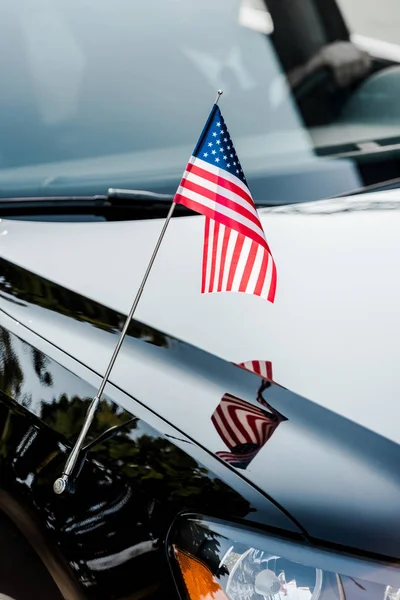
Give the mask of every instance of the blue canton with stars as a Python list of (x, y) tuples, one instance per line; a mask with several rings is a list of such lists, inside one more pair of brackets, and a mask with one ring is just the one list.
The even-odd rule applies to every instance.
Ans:
[(241, 181), (247, 185), (245, 177), (239, 160), (220, 110), (218, 106), (214, 105), (202, 134), (194, 151), (193, 155), (238, 177)]

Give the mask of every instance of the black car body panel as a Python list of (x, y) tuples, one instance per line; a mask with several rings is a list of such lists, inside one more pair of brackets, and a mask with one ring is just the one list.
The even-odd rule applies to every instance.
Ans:
[[(149, 597), (174, 597), (173, 585), (166, 560), (163, 542), (174, 517), (184, 509), (234, 519), (244, 519), (301, 536), (304, 530), (264, 495), (185, 435), (146, 409), (147, 418), (140, 418), (120, 407), (117, 388), (110, 386), (98, 412), (88, 440), (93, 445), (82, 454), (73, 490), (61, 497), (54, 494), (53, 483), (62, 471), (67, 455), (78, 434), (95, 387), (25, 340), (28, 329), (21, 325), (19, 337), (7, 329), (6, 313), (2, 311), (0, 319), (0, 456), (1, 488), (0, 507), (13, 518), (25, 533), (34, 532), (31, 542), (36, 547), (39, 531), (48, 550), (41, 554), (54, 556), (52, 563), (47, 565), (64, 594), (70, 587), (77, 598), (74, 580), (88, 598), (121, 598), (133, 593), (142, 593)], [(2, 260), (2, 298), (8, 306), (41, 305), (48, 312), (68, 313), (69, 318), (104, 330), (115, 338), (121, 318), (118, 314)], [(133, 321), (129, 335), (151, 347), (168, 346), (170, 341), (165, 335)], [(143, 413), (143, 406), (130, 398), (132, 408), (137, 405), (138, 413)], [(27, 519), (34, 523), (29, 529), (23, 526)], [(101, 437), (110, 427), (116, 427), (109, 435)]]
[[(334, 0), (214, 1), (120, 0), (117, 11), (111, 2), (52, 1), (30, 6), (30, 2), (0, 2), (0, 66), (5, 79), (0, 98), (0, 546), (11, 550), (0, 564), (0, 593), (16, 599), (178, 600), (167, 541), (177, 517), (190, 513), (240, 526), (321, 552), (341, 554), (393, 565), (400, 560), (400, 441), (395, 404), (398, 395), (399, 203), (400, 117), (397, 98), (400, 87), (399, 50), (362, 56)], [(171, 200), (217, 88), (224, 88), (224, 111), (279, 270), (278, 296), (273, 309), (259, 298), (230, 300), (200, 297), (196, 270), (200, 264), (202, 220), (178, 208), (165, 239), (135, 319), (131, 323), (66, 494), (56, 495), (52, 486), (64, 469), (123, 326), (131, 298), (140, 283)], [(349, 67), (349, 84), (339, 84), (334, 62), (310, 72), (306, 70), (338, 42), (359, 60)], [(239, 366), (256, 359), (277, 366), (278, 379), (258, 376)], [(110, 187), (134, 188), (117, 202), (110, 200)], [(297, 86), (291, 78), (296, 68), (306, 66), (305, 77)], [(386, 193), (347, 197), (352, 191), (365, 192), (370, 185)], [(244, 420), (224, 418), (234, 404)], [(249, 417), (261, 427), (249, 433)], [(346, 600), (340, 585), (334, 599)]]
[[(236, 486), (240, 485), (239, 505), (243, 502), (248, 508), (243, 512), (236, 510), (234, 502), (217, 499), (221, 483), (212, 501), (210, 490), (203, 496), (203, 483), (188, 484), (193, 496), (183, 493), (165, 521), (180, 508), (227, 515), (226, 506), (232, 507), (231, 518), (246, 518), (264, 525), (305, 535), (316, 540), (331, 542), (384, 555), (398, 556), (396, 469), (400, 453), (396, 444), (364, 428), (277, 385), (272, 385), (263, 392), (263, 398), (285, 417), (275, 433), (248, 468), (235, 468), (218, 460), (214, 443), (215, 427), (210, 417), (204, 421), (201, 407), (197, 407), (196, 426), (200, 428), (196, 437), (190, 415), (194, 408), (194, 385), (201, 386), (206, 405), (207, 379), (221, 378), (226, 392), (237, 394), (238, 388), (249, 403), (256, 400), (260, 379), (254, 375), (133, 320), (126, 343), (134, 342), (140, 344), (142, 355), (157, 369), (153, 377), (162, 379), (165, 367), (176, 382), (176, 406), (160, 404), (158, 410), (146, 411), (146, 417), (122, 429), (116, 437), (90, 450), (89, 457), (98, 453), (102, 466), (107, 465), (111, 455), (117, 460), (112, 464), (118, 477), (128, 471), (129, 453), (119, 459), (118, 444), (131, 447), (133, 453), (138, 452), (138, 440), (152, 438), (158, 455), (164, 446), (181, 457), (176, 459), (176, 485), (181, 489), (179, 462), (192, 464), (185, 472), (194, 474), (206, 455), (212, 481), (216, 474), (228, 483), (227, 494), (236, 495)], [(51, 495), (51, 484), (61, 472), (67, 449), (77, 437), (89, 400), (95, 394), (95, 388), (38, 350), (2, 328), (4, 354), (3, 363), (2, 390), (29, 419), (35, 418), (53, 439), (62, 440), (64, 446), (48, 467), (47, 495)], [(123, 320), (122, 315), (1, 259), (2, 279), (0, 307), (11, 316), (17, 308), (21, 331), (28, 332), (30, 311), (40, 307), (49, 319), (62, 314), (78, 328), (85, 328), (87, 337), (99, 329), (114, 338)], [(107, 426), (119, 425), (138, 415), (147, 401), (140, 398), (120, 401), (117, 392), (119, 386), (118, 374), (111, 381), (109, 396), (98, 415), (91, 437), (102, 434)], [(187, 431), (174, 427), (165, 439), (165, 431), (172, 427), (165, 415), (173, 414), (179, 409), (188, 423)], [(140, 475), (148, 468), (140, 464), (132, 472), (133, 480), (146, 488), (147, 478)], [(76, 482), (77, 496), (89, 470), (86, 463)], [(189, 379), (185, 396), (177, 381)], [(162, 486), (153, 500), (162, 501), (166, 493)], [(6, 450), (6, 456), (12, 456), (16, 450)], [(152, 419), (157, 419), (157, 427), (151, 428)], [(59, 351), (63, 351), (63, 340), (59, 339)], [(165, 484), (170, 485), (169, 479), (164, 472)], [(25, 445), (19, 439), (15, 447)], [(45, 460), (43, 455), (33, 462)], [(262, 502), (262, 493), (269, 499)], [(164, 417), (162, 422), (154, 412)], [(213, 406), (219, 403), (216, 395)]]

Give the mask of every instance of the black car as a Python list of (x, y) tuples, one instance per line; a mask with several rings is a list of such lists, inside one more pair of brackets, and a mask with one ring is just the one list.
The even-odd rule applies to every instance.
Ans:
[[(0, 4), (2, 94), (0, 107), (0, 597), (15, 600), (47, 599), (328, 600), (397, 600), (400, 594), (400, 515), (398, 405), (400, 266), (398, 175), (400, 133), (396, 93), (400, 70), (394, 56), (356, 45), (334, 0), (203, 1), (181, 0), (46, 2)], [(88, 415), (189, 156), (218, 87), (225, 89), (221, 104), (278, 266), (279, 286), (275, 305), (241, 294), (199, 294), (199, 278), (203, 219), (178, 207), (87, 432)], [(78, 439), (83, 441), (64, 489), (59, 482)]]

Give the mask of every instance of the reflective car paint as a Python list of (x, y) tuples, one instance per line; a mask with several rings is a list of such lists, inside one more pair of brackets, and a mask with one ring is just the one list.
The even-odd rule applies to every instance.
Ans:
[[(273, 385), (263, 392), (265, 400), (287, 418), (245, 469), (235, 469), (237, 474), (267, 494), (269, 498), (291, 514), (312, 537), (382, 554), (399, 556), (398, 544), (399, 500), (397, 469), (400, 453), (398, 445), (280, 386)], [(187, 437), (213, 453), (221, 452), (221, 439), (212, 422), (212, 416), (223, 395), (228, 392), (257, 407), (257, 393), (261, 380), (251, 373), (135, 321), (131, 327), (132, 334), (124, 344), (111, 378), (113, 394), (118, 387), (170, 423)], [(10, 314), (7, 327), (17, 334), (20, 329), (40, 339), (32, 330), (53, 341), (60, 363), (66, 360), (66, 353), (98, 373), (102, 372), (115, 342), (115, 331), (122, 318), (114, 311), (66, 290), (3, 260), (0, 267), (3, 274), (0, 307)], [(117, 404), (131, 413), (138, 415), (138, 407), (132, 408), (134, 401), (123, 393)], [(271, 513), (265, 522), (276, 525), (280, 516)], [(221, 472), (233, 473), (226, 465)], [(239, 478), (230, 482), (234, 488)], [(284, 529), (289, 524), (280, 522)], [(50, 342), (41, 342), (49, 348)]]
[[(74, 487), (71, 492), (61, 497), (54, 494), (52, 488), (54, 480), (61, 472), (67, 455), (80, 430), (87, 407), (99, 377), (64, 355), (68, 369), (27, 341), (44, 341), (0, 312), (0, 470), (1, 476), (0, 509), (10, 515), (42, 557), (65, 598), (120, 598), (132, 594), (144, 594), (147, 598), (176, 597), (164, 550), (165, 535), (174, 517), (184, 509), (194, 509), (234, 519), (246, 519), (276, 528), (302, 533), (293, 522), (260, 493), (177, 430), (113, 386), (108, 386), (108, 394), (102, 402), (88, 440), (91, 444), (82, 455)], [(145, 342), (149, 329), (138, 326), (135, 331), (143, 345), (168, 343), (161, 335)], [(114, 338), (111, 325), (97, 320), (96, 327), (104, 326)], [(49, 355), (57, 354), (57, 350), (46, 344)], [(128, 405), (135, 415), (121, 407)], [(104, 436), (111, 426), (116, 429)], [(19, 335), (9, 331), (15, 327)]]
[[(400, 214), (397, 189), (386, 192), (260, 211), (261, 219), (278, 268), (278, 286), (275, 304), (271, 306), (261, 299), (241, 294), (200, 294), (203, 216), (172, 219), (136, 314), (137, 320), (234, 363), (250, 360), (265, 360), (273, 362), (274, 380), (312, 400), (396, 442), (400, 442), (399, 428), (400, 406), (397, 401), (400, 324), (398, 318), (400, 256), (398, 231)], [(123, 314), (127, 314), (163, 223), (154, 220), (124, 223), (42, 223), (1, 221), (0, 226), (0, 255)], [(35, 314), (32, 326), (57, 344), (58, 335)], [(96, 368), (104, 372), (110, 349), (96, 354)], [(90, 353), (80, 349), (83, 362)]]

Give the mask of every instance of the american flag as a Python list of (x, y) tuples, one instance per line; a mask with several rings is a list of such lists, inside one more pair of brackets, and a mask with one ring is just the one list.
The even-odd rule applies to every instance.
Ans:
[(277, 282), (277, 273), (275, 264), (241, 166), (219, 107), (215, 103), (206, 124), (187, 166), (174, 200), (194, 211), (206, 216), (205, 223), (201, 292), (205, 293), (231, 291), (253, 294), (274, 302)]
[(222, 398), (211, 419), (219, 435), (229, 450), (216, 452), (217, 456), (236, 467), (245, 469), (270, 438), (281, 422), (287, 419), (277, 411), (265, 403), (271, 411), (263, 410), (227, 392)]

